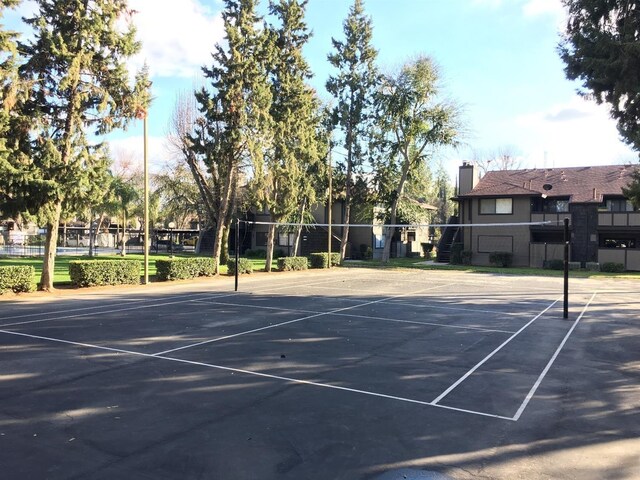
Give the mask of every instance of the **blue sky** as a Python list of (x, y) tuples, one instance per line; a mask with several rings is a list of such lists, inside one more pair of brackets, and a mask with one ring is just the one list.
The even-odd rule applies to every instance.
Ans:
[[(462, 105), (467, 132), (463, 147), (455, 151), (442, 152), (439, 159), (453, 175), (461, 161), (505, 149), (518, 156), (522, 167), (554, 167), (637, 162), (637, 155), (620, 141), (613, 121), (609, 119), (607, 108), (582, 99), (576, 93), (578, 85), (565, 79), (562, 64), (556, 49), (565, 18), (561, 0), (365, 0), (365, 9), (372, 18), (374, 45), (379, 50), (379, 65), (384, 70), (392, 70), (419, 54), (429, 55), (440, 65), (446, 95)], [(188, 91), (201, 82), (200, 66), (210, 63), (210, 53), (223, 36), (220, 0), (129, 0), (138, 13), (135, 19), (144, 48), (131, 66), (141, 65), (146, 60), (151, 68), (155, 100), (149, 118), (151, 160), (157, 168), (169, 159), (164, 138), (177, 93)], [(329, 99), (323, 85), (331, 71), (326, 58), (331, 49), (331, 37), (342, 39), (342, 24), (352, 0), (309, 0), (306, 19), (314, 34), (306, 49), (306, 56), (315, 75), (312, 83), (322, 98)], [(142, 125), (135, 124), (126, 132), (118, 132), (110, 137), (115, 155), (128, 154), (141, 159)], [(33, 7), (28, 3), (22, 7), (23, 12)], [(263, 0), (261, 8), (265, 12), (267, 1)]]

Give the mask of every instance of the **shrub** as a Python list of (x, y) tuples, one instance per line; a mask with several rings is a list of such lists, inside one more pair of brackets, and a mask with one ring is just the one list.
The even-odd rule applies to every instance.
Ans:
[[(253, 265), (251, 261), (247, 258), (238, 258), (238, 274), (251, 274), (253, 271)], [(235, 276), (236, 270), (236, 266), (235, 259), (230, 259), (227, 263), (228, 270), (228, 274)]]
[(10, 290), (16, 293), (23, 292), (28, 292), (32, 290), (32, 281), (34, 273), (34, 266), (0, 266), (0, 295), (6, 291)]
[(266, 258), (266, 250), (262, 249), (247, 249), (245, 252), (245, 256), (248, 258)]
[(472, 251), (470, 250), (463, 250), (460, 252), (461, 262), (464, 265), (471, 265), (472, 259)]
[(212, 276), (214, 273), (214, 264), (212, 258), (204, 257), (181, 258), (175, 257), (166, 259), (159, 259), (155, 261), (156, 267), (156, 278), (160, 281), (164, 281), (193, 278), (201, 276)]
[(500, 267), (509, 267), (513, 262), (513, 254), (510, 252), (502, 252), (498, 251), (490, 254), (489, 257), (489, 261), (490, 263)]
[(295, 271), (306, 270), (308, 267), (308, 259), (305, 257), (282, 257), (277, 260), (278, 269), (281, 271)]
[(563, 260), (559, 259), (551, 259), (553, 260), (548, 260), (543, 262), (543, 268), (547, 269), (556, 270), (563, 270), (564, 268), (564, 264)]
[(624, 271), (625, 269), (624, 264), (620, 263), (612, 262), (606, 262), (600, 265), (600, 271), (604, 272), (613, 273), (619, 273)]
[(587, 270), (592, 271), (600, 271), (600, 264), (597, 262), (586, 262), (585, 267)]
[(69, 266), (69, 273), (72, 284), (78, 287), (84, 287), (106, 285), (133, 284), (138, 284), (140, 281), (141, 262), (136, 260), (124, 260), (80, 260), (70, 261)]
[(464, 244), (462, 243), (455, 243), (451, 245), (450, 260), (450, 264), (452, 264), (457, 265), (462, 264), (462, 252), (464, 249)]
[[(328, 264), (327, 260), (328, 254), (327, 252), (321, 252), (317, 253), (311, 253), (309, 257), (309, 262), (312, 268), (327, 268)], [(336, 266), (340, 264), (340, 253), (331, 253), (331, 265)]]
[[(277, 258), (286, 257), (287, 255), (287, 254), (284, 250), (280, 249), (274, 249), (273, 256), (273, 258)], [(266, 251), (265, 253), (265, 258), (266, 256)]]
[[(359, 251), (360, 249), (361, 258), (364, 260), (369, 260), (373, 258), (373, 251), (370, 245), (364, 244), (360, 244)], [(326, 259), (325, 261), (325, 266), (326, 264)]]

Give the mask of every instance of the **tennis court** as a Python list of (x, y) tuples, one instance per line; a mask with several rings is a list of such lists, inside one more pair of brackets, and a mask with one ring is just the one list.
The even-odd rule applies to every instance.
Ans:
[(640, 469), (640, 428), (636, 417), (640, 402), (640, 343), (638, 283), (630, 281), (571, 279), (570, 319), (562, 319), (562, 279), (453, 272), (348, 268), (332, 270), (242, 277), (237, 293), (230, 278), (170, 285), (70, 292), (53, 298), (29, 301), (27, 297), (0, 302), (0, 466), (4, 478), (97, 479), (130, 478), (179, 479), (351, 479), (446, 478), (636, 478)]

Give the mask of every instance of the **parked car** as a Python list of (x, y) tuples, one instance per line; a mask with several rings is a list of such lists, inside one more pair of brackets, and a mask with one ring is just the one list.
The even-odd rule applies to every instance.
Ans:
[(191, 246), (195, 247), (197, 243), (198, 239), (198, 236), (196, 235), (194, 236), (192, 236), (183, 240), (182, 243), (185, 246)]

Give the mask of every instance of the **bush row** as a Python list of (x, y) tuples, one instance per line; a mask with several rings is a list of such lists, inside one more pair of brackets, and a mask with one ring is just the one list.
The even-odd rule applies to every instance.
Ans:
[[(323, 252), (321, 253), (311, 253), (309, 257), (309, 261), (311, 268), (328, 268), (328, 252)], [(331, 265), (336, 266), (340, 264), (340, 253), (331, 253)]]
[(77, 260), (69, 262), (69, 274), (73, 285), (80, 287), (127, 284), (139, 284), (140, 280), (141, 262), (137, 260), (126, 260)]
[[(253, 265), (251, 261), (247, 258), (238, 258), (238, 274), (251, 274), (253, 271)], [(236, 271), (235, 270), (236, 266), (235, 259), (229, 259), (227, 262), (228, 274), (235, 275)]]
[(307, 257), (282, 257), (277, 260), (278, 269), (281, 271), (296, 271), (307, 270), (308, 266), (308, 261)]
[(16, 293), (23, 292), (28, 292), (32, 290), (32, 281), (35, 271), (33, 266), (0, 266), (0, 295), (9, 290)]
[(214, 263), (212, 258), (204, 257), (192, 257), (188, 258), (174, 257), (175, 258), (161, 259), (156, 260), (156, 278), (160, 281), (164, 281), (195, 278), (202, 276), (212, 276), (214, 273)]

